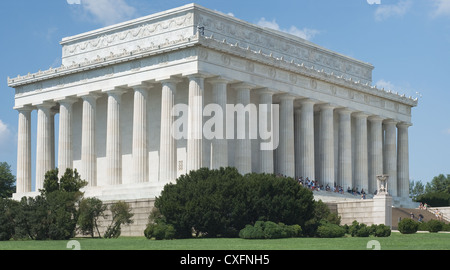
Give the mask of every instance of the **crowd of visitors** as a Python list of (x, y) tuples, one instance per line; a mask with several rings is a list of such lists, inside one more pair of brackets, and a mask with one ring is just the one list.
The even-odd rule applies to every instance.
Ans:
[[(342, 194), (345, 192), (343, 187), (339, 185), (334, 184), (334, 185), (335, 186), (331, 187), (327, 184), (325, 187), (316, 180), (310, 180), (307, 176), (305, 179), (301, 176), (296, 179), (297, 180), (299, 184), (308, 188), (314, 191), (325, 191), (337, 193)], [(361, 196), (361, 200), (366, 198), (366, 193), (363, 188), (360, 191), (356, 188), (352, 188), (348, 187), (347, 190), (348, 193), (357, 196)]]

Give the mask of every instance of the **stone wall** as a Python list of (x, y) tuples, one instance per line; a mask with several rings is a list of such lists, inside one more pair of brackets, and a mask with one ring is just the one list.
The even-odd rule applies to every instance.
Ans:
[(374, 196), (374, 199), (358, 200), (352, 200), (333, 202), (328, 202), (326, 203), (329, 207), (331, 211), (337, 213), (341, 218), (341, 225), (347, 224), (349, 225), (355, 220), (359, 222), (367, 225), (378, 224), (384, 224), (392, 227), (392, 196)]
[[(143, 199), (139, 200), (132, 200), (124, 201), (131, 206), (134, 216), (132, 217), (133, 223), (129, 225), (121, 225), (121, 236), (144, 236), (144, 231), (148, 222), (148, 218), (151, 211), (154, 205), (154, 199)], [(107, 227), (111, 224), (112, 217), (109, 208), (113, 201), (104, 201), (103, 203), (108, 206), (108, 210), (106, 211), (107, 217), (106, 219), (100, 218), (99, 224), (99, 229), (100, 233), (103, 237)], [(95, 238), (99, 235), (95, 232)], [(82, 234), (77, 236), (83, 236)]]

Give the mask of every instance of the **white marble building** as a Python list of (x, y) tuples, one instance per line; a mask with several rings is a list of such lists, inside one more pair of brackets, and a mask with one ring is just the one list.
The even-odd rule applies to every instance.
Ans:
[[(15, 108), (18, 112), (17, 198), (34, 194), (42, 185), (45, 172), (55, 167), (62, 171), (69, 167), (76, 168), (89, 183), (85, 196), (96, 196), (105, 200), (118, 200), (151, 199), (158, 195), (164, 185), (190, 170), (205, 167), (235, 166), (241, 173), (258, 172), (275, 173), (318, 180), (323, 185), (353, 187), (371, 192), (376, 189), (376, 175), (388, 173), (390, 181), (390, 195), (407, 199), (409, 191), (408, 127), (412, 125), (411, 108), (417, 106), (417, 100), (372, 86), (372, 65), (334, 52), (297, 37), (281, 32), (259, 27), (233, 17), (204, 8), (195, 4), (190, 4), (178, 8), (67, 38), (62, 39), (62, 66), (8, 79), (8, 85), (15, 89)], [(280, 117), (273, 120), (279, 125), (279, 145), (275, 151), (259, 149), (261, 139), (239, 139), (173, 138), (173, 123), (177, 119), (170, 112), (175, 104), (187, 104), (187, 134), (198, 134), (210, 117), (202, 115), (202, 108), (208, 104), (219, 104), (224, 110), (227, 104), (278, 104)], [(31, 136), (31, 113), (37, 113), (37, 129), (35, 138)], [(36, 140), (36, 161), (32, 163), (31, 140)], [(55, 130), (55, 114), (59, 114), (59, 130)], [(32, 178), (36, 180), (36, 189), (32, 191)], [(202, 104), (195, 103), (196, 97), (201, 97)], [(37, 175), (32, 176), (32, 165)]]

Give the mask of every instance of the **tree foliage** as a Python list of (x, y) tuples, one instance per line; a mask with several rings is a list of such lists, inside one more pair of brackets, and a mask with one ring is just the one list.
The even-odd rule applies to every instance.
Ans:
[(12, 197), (12, 195), (16, 190), (15, 184), (16, 180), (14, 175), (11, 173), (11, 169), (9, 164), (5, 162), (0, 162), (0, 198), (8, 198)]
[(177, 238), (191, 237), (193, 232), (197, 235), (201, 235), (209, 237), (238, 237), (239, 231), (249, 224), (253, 224), (259, 220), (291, 225), (296, 224), (302, 225), (313, 216), (313, 197), (312, 192), (302, 187), (294, 179), (265, 174), (248, 174), (244, 176), (238, 173), (237, 169), (228, 167), (215, 170), (204, 168), (179, 177), (176, 184), (169, 184), (165, 186), (160, 196), (156, 198), (155, 206), (165, 218), (165, 222), (172, 225), (175, 229)]

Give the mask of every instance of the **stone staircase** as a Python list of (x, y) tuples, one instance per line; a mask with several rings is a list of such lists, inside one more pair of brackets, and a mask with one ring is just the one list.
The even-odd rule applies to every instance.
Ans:
[(437, 219), (436, 215), (428, 209), (427, 210), (423, 209), (413, 208), (407, 208), (393, 207), (392, 210), (392, 229), (397, 231), (398, 227), (398, 222), (402, 219), (407, 218), (411, 218), (411, 213), (415, 214), (414, 215), (414, 220), (418, 221), (419, 217), (419, 213), (423, 215), (423, 221), (426, 222), (433, 219)]

